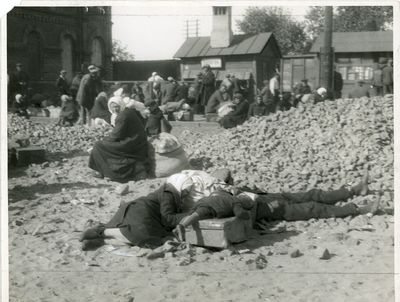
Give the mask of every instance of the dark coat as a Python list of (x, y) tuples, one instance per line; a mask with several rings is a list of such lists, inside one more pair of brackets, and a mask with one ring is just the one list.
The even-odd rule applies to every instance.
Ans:
[(21, 70), (22, 71), (16, 71), (10, 74), (9, 81), (9, 87), (10, 95), (21, 94), (26, 94), (29, 84), (29, 80), (30, 80), (28, 75), (25, 71)]
[(246, 119), (248, 114), (249, 108), (249, 104), (247, 100), (243, 100), (238, 104), (237, 104), (234, 110), (222, 118), (219, 122), (222, 127), (226, 128), (226, 129), (235, 127), (238, 125), (243, 124)]
[(121, 232), (133, 245), (142, 246), (148, 245), (153, 246), (159, 246), (163, 244), (163, 238), (173, 235), (171, 232), (187, 214), (181, 213), (181, 201), (178, 193), (175, 188), (167, 184), (165, 184), (156, 191), (145, 196), (137, 199), (128, 203), (122, 204), (115, 215), (106, 225), (107, 228), (120, 228)]
[(111, 114), (108, 107), (108, 101), (106, 97), (100, 95), (96, 98), (92, 109), (90, 114), (92, 119), (99, 118), (104, 119), (107, 123), (111, 124)]
[(162, 132), (161, 125), (161, 120), (165, 118), (161, 110), (157, 107), (154, 107), (156, 108), (152, 111), (151, 111), (146, 123), (145, 129), (148, 136), (149, 135), (150, 136), (159, 134)]
[(265, 86), (264, 86), (260, 93), (261, 96), (262, 94), (263, 102), (266, 104), (274, 104), (274, 98), (269, 88), (269, 85)]
[(187, 100), (188, 99), (189, 87), (187, 85), (181, 84), (182, 85), (178, 85), (176, 94), (175, 101), (179, 101), (183, 99)]
[(58, 92), (60, 96), (65, 95), (69, 95), (70, 93), (69, 89), (69, 85), (66, 79), (62, 78), (63, 77), (58, 77), (57, 81), (56, 79), (56, 84), (55, 84), (58, 90)]
[(209, 100), (208, 101), (205, 111), (205, 113), (216, 113), (218, 108), (221, 103), (228, 101), (229, 97), (228, 93), (223, 93), (219, 90), (216, 90), (211, 96)]
[(390, 66), (385, 66), (382, 70), (382, 79), (383, 85), (392, 85), (393, 83), (393, 68)]
[(264, 116), (270, 113), (267, 106), (262, 102), (259, 104), (255, 102), (249, 106), (248, 117), (257, 116)]
[(136, 170), (136, 163), (147, 164), (147, 138), (143, 123), (135, 109), (126, 108), (116, 117), (115, 126), (111, 134), (102, 141), (96, 142), (90, 155), (89, 162), (89, 167), (94, 170), (115, 181), (124, 182), (134, 179)]
[(380, 69), (375, 69), (373, 72), (372, 85), (376, 87), (381, 87), (383, 86), (382, 77), (382, 70)]
[(95, 99), (97, 96), (102, 90), (102, 82), (100, 78), (91, 76), (91, 74), (87, 74), (82, 77), (82, 78), (76, 97), (77, 102), (82, 106), (87, 109), (91, 110), (94, 104)]
[(167, 82), (163, 88), (162, 93), (162, 104), (166, 104), (166, 103), (175, 101), (175, 98), (177, 94), (177, 84), (173, 82)]
[(334, 71), (334, 91), (340, 92), (343, 88), (343, 79), (341, 73)]
[(214, 72), (210, 71), (205, 74), (204, 74), (202, 78), (201, 89), (201, 96), (200, 103), (202, 106), (206, 106), (210, 97), (214, 93), (215, 89), (215, 77)]

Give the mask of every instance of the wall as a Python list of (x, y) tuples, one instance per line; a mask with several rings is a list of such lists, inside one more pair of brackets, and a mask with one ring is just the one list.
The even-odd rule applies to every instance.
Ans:
[[(111, 7), (16, 7), (7, 14), (7, 49), (8, 55), (7, 59), (8, 71), (13, 72), (17, 62), (23, 63), (25, 70), (30, 73), (31, 85), (36, 91), (40, 90), (50, 95), (55, 95), (54, 83), (61, 69), (67, 69), (70, 73), (66, 76), (71, 80), (76, 71), (80, 70), (82, 63), (90, 64), (91, 48), (91, 42), (96, 37), (102, 40), (104, 48), (104, 55), (103, 66), (107, 72), (105, 78), (112, 78), (111, 54), (112, 50), (111, 41)], [(66, 53), (69, 47), (72, 51), (71, 55)], [(64, 41), (65, 36), (70, 42)], [(31, 49), (37, 49), (36, 53)]]

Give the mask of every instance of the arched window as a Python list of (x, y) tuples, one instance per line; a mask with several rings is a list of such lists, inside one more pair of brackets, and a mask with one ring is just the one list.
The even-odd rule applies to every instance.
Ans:
[(61, 44), (62, 54), (61, 52), (62, 69), (63, 69), (67, 71), (67, 80), (71, 80), (74, 75), (74, 48), (74, 44), (72, 36), (68, 35), (63, 35), (62, 39), (61, 40)]
[(28, 64), (27, 67), (27, 71), (29, 75), (32, 80), (41, 80), (42, 78), (43, 58), (42, 53), (43, 55), (43, 48), (42, 41), (40, 35), (35, 31), (33, 31), (28, 34), (27, 41), (27, 60)]
[(91, 63), (96, 65), (97, 66), (101, 66), (103, 65), (104, 57), (104, 49), (103, 45), (102, 40), (98, 38), (94, 38), (92, 42), (92, 44)]

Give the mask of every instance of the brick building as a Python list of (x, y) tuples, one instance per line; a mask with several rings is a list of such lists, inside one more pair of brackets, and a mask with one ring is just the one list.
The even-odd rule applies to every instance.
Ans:
[(14, 70), (16, 62), (22, 63), (31, 80), (31, 87), (35, 90), (41, 90), (51, 94), (51, 90), (54, 90), (54, 82), (57, 78), (60, 70), (64, 69), (68, 72), (67, 77), (70, 81), (76, 72), (91, 64), (95, 64), (103, 68), (105, 79), (112, 79), (112, 64), (111, 7), (16, 7), (7, 14), (7, 58), (9, 72)]

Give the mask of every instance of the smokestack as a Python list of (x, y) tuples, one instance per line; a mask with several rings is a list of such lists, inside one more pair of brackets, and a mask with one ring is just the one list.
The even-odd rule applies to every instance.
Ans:
[(213, 24), (212, 28), (210, 44), (212, 48), (229, 47), (233, 37), (231, 19), (231, 7), (221, 6), (213, 6)]

